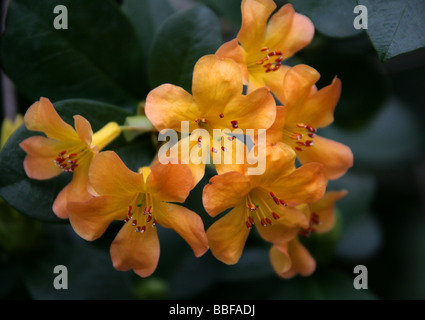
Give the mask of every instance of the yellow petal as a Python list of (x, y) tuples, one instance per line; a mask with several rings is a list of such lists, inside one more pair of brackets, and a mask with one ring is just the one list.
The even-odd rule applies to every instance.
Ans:
[(44, 132), (49, 137), (61, 141), (66, 141), (75, 142), (79, 141), (78, 136), (73, 128), (68, 124), (62, 120), (51, 103), (48, 98), (41, 98), (40, 101), (35, 102), (27, 111), (25, 114), (24, 119), (25, 126), (30, 130)]
[(240, 205), (232, 210), (209, 227), (207, 234), (210, 248), (213, 255), (219, 260), (226, 264), (231, 265), (237, 263), (241, 256), (249, 233), (249, 230), (246, 225), (246, 218), (245, 211), (246, 209), (244, 205)]
[(143, 175), (132, 171), (127, 167), (116, 153), (112, 151), (106, 151), (100, 153), (93, 159), (89, 173), (90, 184), (97, 193), (101, 195), (126, 195), (144, 191), (144, 187)]
[(24, 169), (29, 178), (40, 180), (45, 180), (50, 179), (62, 173), (62, 170), (54, 164), (54, 161), (60, 152), (66, 149), (66, 144), (41, 136), (34, 136), (24, 140), (20, 144), (20, 146), (27, 154), (24, 160)]
[(353, 166), (353, 153), (349, 147), (341, 143), (315, 135), (314, 140), (314, 144), (310, 147), (306, 148), (302, 151), (297, 151), (298, 158), (302, 164), (313, 162), (318, 162), (323, 164), (324, 173), (327, 179), (332, 180), (338, 179), (346, 173), (348, 169)]
[(270, 249), (269, 252), (269, 256), (271, 264), (275, 272), (279, 275), (281, 275), (291, 269), (292, 263), (288, 253), (288, 242), (285, 243), (278, 246), (273, 245)]
[[(248, 194), (251, 189), (249, 179), (239, 172), (228, 172), (223, 174), (214, 176), (210, 179), (208, 184), (204, 187), (202, 201), (203, 199), (203, 204), (207, 212), (210, 216), (214, 217), (229, 208), (232, 208), (244, 203), (246, 194)], [(245, 227), (245, 222), (242, 223)]]
[(114, 268), (120, 271), (125, 271), (133, 269), (135, 273), (142, 277), (148, 277), (154, 272), (158, 264), (160, 252), (159, 241), (156, 228), (147, 228), (143, 234), (136, 232), (134, 226), (130, 223), (126, 223), (121, 229), (112, 243), (110, 250), (111, 257)]
[(192, 249), (196, 257), (202, 256), (208, 249), (208, 242), (202, 219), (194, 212), (182, 206), (169, 203), (155, 203), (156, 219), (161, 226), (172, 229), (178, 233), (189, 245)]
[[(200, 118), (201, 114), (192, 96), (186, 91), (180, 87), (170, 84), (164, 84), (150, 91), (146, 99), (145, 112), (147, 117), (159, 132), (164, 129), (171, 129), (181, 132), (181, 121), (189, 121), (189, 131), (191, 132), (198, 127), (198, 126), (195, 120)], [(202, 75), (205, 79), (205, 74)]]

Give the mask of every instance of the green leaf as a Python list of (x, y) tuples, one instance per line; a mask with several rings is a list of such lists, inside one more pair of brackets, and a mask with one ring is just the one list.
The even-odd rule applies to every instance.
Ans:
[(147, 69), (149, 53), (152, 43), (155, 34), (165, 20), (174, 13), (174, 9), (170, 4), (168, 0), (125, 0), (122, 5), (122, 10), (128, 17), (133, 24), (139, 39), (140, 44), (143, 50), (143, 58)]
[(363, 32), (365, 30), (354, 28), (353, 22), (356, 16), (353, 12), (356, 2), (355, 0), (322, 0), (318, 1), (290, 0), (291, 3), (296, 11), (309, 17), (318, 31), (323, 34), (332, 37), (341, 38), (354, 36)]
[(178, 12), (167, 19), (155, 36), (152, 47), (149, 63), (149, 68), (150, 86), (155, 87), (165, 83), (171, 83), (182, 87), (189, 91), (191, 87), (193, 68), (197, 61), (203, 56), (209, 54), (214, 54), (222, 42), (221, 31), (218, 19), (212, 11), (203, 5), (198, 5), (189, 9)]
[(218, 15), (225, 18), (236, 26), (240, 26), (241, 22), (241, 0), (196, 0), (197, 2), (201, 2), (211, 8)]
[[(110, 0), (75, 1), (67, 0), (34, 1), (28, 0), (12, 0), (10, 4), (6, 21), (6, 29), (1, 39), (0, 55), (3, 67), (20, 92), (30, 100), (36, 100), (41, 96), (49, 97), (53, 101), (74, 98), (84, 98), (98, 100), (123, 106), (135, 106), (147, 91), (143, 78), (144, 71), (143, 54), (134, 28), (115, 2)], [(58, 15), (53, 13), (55, 5), (65, 5), (68, 10), (68, 29), (55, 29), (53, 22)]]
[[(69, 225), (45, 225), (44, 238), (37, 252), (32, 255), (26, 256), (25, 263), (21, 263), (20, 269), (23, 279), (32, 299), (39, 300), (64, 300), (129, 299), (134, 298), (132, 284), (133, 272), (121, 272), (114, 269), (111, 262), (109, 251), (98, 249), (90, 243), (78, 238)], [(59, 276), (58, 280), (65, 276), (64, 272), (54, 273), (54, 268), (59, 265), (66, 267), (67, 283), (67, 289), (55, 289), (54, 284), (55, 278)]]
[(381, 61), (386, 61), (398, 55), (413, 51), (420, 48), (425, 47), (425, 29), (423, 28), (424, 20), (425, 2), (422, 0), (408, 0), (404, 1), (394, 0), (383, 1), (363, 0), (357, 0), (358, 5), (363, 5), (367, 8), (368, 18), (368, 26), (367, 33), (372, 43), (376, 50)]
[[(71, 175), (63, 174), (50, 180), (42, 181), (33, 180), (27, 177), (22, 164), (26, 154), (19, 146), (19, 143), (28, 137), (41, 134), (28, 130), (22, 125), (9, 139), (0, 154), (0, 177), (0, 195), (13, 207), (22, 213), (39, 220), (47, 222), (58, 222), (63, 221), (56, 217), (52, 211), (52, 205), (58, 193), (71, 179)], [(94, 131), (98, 130), (108, 122), (115, 121), (122, 124), (130, 113), (122, 108), (94, 101), (76, 99), (58, 102), (54, 104), (60, 116), (67, 122), (73, 125), (73, 115), (80, 114), (90, 122)], [(152, 148), (145, 140), (129, 145), (124, 144), (124, 140), (122, 137), (107, 147), (116, 151), (131, 168), (137, 170), (140, 166), (149, 164), (151, 160)]]

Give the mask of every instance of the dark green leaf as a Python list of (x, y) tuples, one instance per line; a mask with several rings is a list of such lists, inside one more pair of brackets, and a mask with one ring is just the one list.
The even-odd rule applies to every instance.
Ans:
[(425, 22), (425, 2), (422, 0), (408, 0), (404, 1), (396, 0), (381, 1), (365, 0), (357, 0), (358, 5), (363, 5), (367, 8), (368, 16), (368, 29), (366, 30), (378, 54), (381, 61), (385, 61), (394, 57), (420, 48), (425, 47), (425, 30), (423, 26)]
[(149, 74), (151, 87), (155, 87), (164, 83), (171, 83), (182, 87), (187, 90), (191, 90), (191, 85), (193, 68), (197, 61), (203, 56), (209, 54), (214, 54), (222, 42), (221, 32), (219, 22), (215, 14), (209, 9), (202, 5), (198, 5), (189, 9), (178, 12), (168, 18), (158, 31), (153, 42), (149, 64)]
[(224, 17), (229, 21), (238, 26), (240, 26), (241, 22), (241, 0), (196, 0), (197, 2), (201, 2), (209, 7), (220, 16)]
[[(0, 185), (0, 196), (4, 198), (9, 204), (24, 214), (42, 221), (51, 222), (57, 222), (62, 221), (54, 215), (51, 208), (54, 200), (60, 191), (71, 179), (71, 175), (63, 174), (50, 180), (44, 181), (39, 181), (31, 179), (27, 177), (23, 167), (23, 161), (25, 157), (25, 152), (19, 147), (19, 143), (30, 136), (41, 134), (27, 130), (23, 125), (10, 137), (0, 155), (0, 174), (1, 178)], [(86, 118), (92, 125), (93, 131), (97, 131), (109, 121), (115, 121), (120, 124), (124, 122), (126, 117), (130, 115), (128, 112), (121, 108), (99, 102), (76, 99), (57, 102), (55, 106), (58, 112), (65, 121), (73, 125), (73, 115), (79, 114)], [(144, 140), (139, 141), (130, 146), (125, 144), (122, 137), (120, 137), (121, 141), (116, 141), (107, 147), (116, 151), (133, 170), (137, 170), (141, 166), (150, 164), (152, 157), (152, 147)]]
[(354, 36), (363, 32), (363, 29), (356, 29), (353, 24), (353, 22), (356, 16), (353, 12), (355, 6), (357, 5), (355, 0), (319, 0), (321, 1), (314, 0), (310, 1), (300, 0), (290, 0), (296, 11), (309, 17), (318, 31), (323, 34), (332, 37), (338, 37), (338, 38)]
[[(41, 96), (49, 97), (53, 101), (74, 98), (84, 98), (98, 100), (123, 106), (136, 105), (138, 99), (142, 98), (146, 92), (146, 86), (143, 82), (144, 67), (143, 56), (136, 32), (117, 4), (111, 0), (74, 1), (68, 0), (33, 1), (28, 0), (12, 0), (9, 7), (5, 32), (1, 40), (1, 57), (3, 68), (22, 93), (30, 100), (36, 100)], [(53, 23), (58, 14), (52, 13), (56, 5), (65, 5), (68, 10), (68, 29), (55, 29)]]
[(133, 24), (139, 38), (140, 44), (143, 50), (143, 58), (147, 69), (149, 53), (154, 36), (158, 29), (167, 18), (175, 12), (168, 0), (125, 0), (122, 5), (122, 9)]

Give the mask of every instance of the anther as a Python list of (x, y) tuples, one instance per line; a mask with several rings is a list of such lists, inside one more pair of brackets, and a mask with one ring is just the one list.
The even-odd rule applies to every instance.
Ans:
[(264, 220), (265, 219), (261, 219), (261, 222), (262, 226), (265, 226), (263, 227), (267, 226), (267, 225)]
[(237, 120), (233, 120), (232, 122), (231, 120), (232, 127), (234, 128), (238, 128), (238, 121)]
[(272, 215), (275, 220), (279, 219), (280, 217), (277, 213), (273, 212), (272, 211)]
[(271, 225), (272, 225), (272, 223), (270, 219), (268, 218), (265, 219), (268, 224)]
[(225, 117), (224, 116), (224, 114), (222, 113), (218, 116), (221, 118)]
[(214, 153), (217, 153), (217, 149), (213, 147), (212, 147), (211, 151)]
[(228, 151), (227, 148), (226, 148), (223, 146), (221, 147), (222, 151), (227, 152)]
[(135, 226), (137, 225), (137, 220), (133, 220), (132, 225)]
[(268, 51), (270, 49), (267, 47), (263, 47), (263, 48), (259, 50), (263, 52), (265, 51)]
[(252, 229), (252, 225), (247, 221), (246, 220), (246, 225), (248, 229)]

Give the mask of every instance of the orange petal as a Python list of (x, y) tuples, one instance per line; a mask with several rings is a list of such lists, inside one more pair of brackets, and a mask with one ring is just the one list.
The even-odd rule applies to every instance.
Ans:
[(314, 136), (314, 145), (310, 147), (306, 148), (302, 151), (297, 151), (298, 158), (302, 164), (313, 162), (318, 162), (323, 164), (324, 169), (324, 173), (327, 179), (332, 180), (337, 179), (346, 173), (348, 169), (353, 166), (353, 153), (349, 147), (341, 143), (318, 136)]
[(272, 126), (273, 122), (275, 121), (276, 111), (276, 104), (274, 98), (267, 88), (263, 87), (256, 90), (246, 95), (240, 95), (236, 97), (225, 107), (223, 112), (224, 118), (219, 120), (221, 122), (226, 121), (231, 129), (231, 121), (238, 121), (238, 127), (246, 132), (247, 129), (253, 129), (257, 132), (257, 129), (267, 129)]
[(299, 114), (299, 110), (298, 110), (310, 95), (316, 82), (320, 79), (320, 74), (313, 68), (306, 65), (300, 64), (289, 69), (286, 73), (283, 79), (282, 86), (276, 89), (274, 93), (279, 101), (286, 107), (288, 120), (293, 118), (296, 119)]
[(154, 208), (157, 213), (156, 217), (158, 222), (161, 226), (175, 230), (190, 246), (194, 252), (195, 256), (198, 257), (202, 256), (208, 249), (208, 242), (202, 219), (194, 212), (182, 206), (169, 203), (165, 203), (155, 203)]
[(279, 9), (270, 19), (268, 23), (265, 38), (265, 43), (267, 46), (276, 50), (282, 51), (284, 59), (287, 59), (308, 45), (313, 39), (315, 29), (313, 24), (310, 19), (305, 16), (295, 12), (291, 4), (286, 4)]
[(158, 264), (160, 252), (159, 241), (156, 228), (148, 227), (143, 234), (135, 231), (135, 227), (130, 223), (126, 223), (118, 233), (111, 245), (110, 252), (114, 268), (120, 271), (125, 271), (133, 269), (135, 273), (142, 277), (148, 277), (154, 272)]
[(237, 138), (230, 141), (229, 135), (223, 135), (222, 138), (224, 142), (220, 141), (217, 141), (217, 146), (214, 148), (217, 149), (216, 153), (212, 152), (210, 154), (213, 163), (218, 174), (222, 174), (228, 172), (235, 171), (243, 173), (245, 169), (246, 157), (247, 152), (248, 154), (248, 148), (244, 142)]
[(81, 141), (85, 144), (87, 148), (90, 148), (92, 141), (93, 132), (90, 123), (83, 117), (79, 115), (75, 115), (74, 117), (75, 129)]
[(327, 232), (331, 230), (335, 224), (335, 203), (342, 198), (348, 193), (345, 189), (340, 191), (327, 191), (321, 200), (316, 203), (310, 205), (310, 210), (315, 213), (319, 215), (320, 219), (320, 224), (316, 225), (315, 229), (317, 233), (323, 233)]
[(116, 153), (112, 151), (105, 151), (96, 155), (91, 164), (89, 174), (90, 184), (97, 193), (101, 195), (126, 195), (144, 191), (144, 186), (143, 175), (132, 171), (127, 167)]
[[(181, 121), (189, 121), (189, 128), (190, 132), (197, 128), (198, 126), (195, 120), (200, 118), (201, 114), (191, 95), (186, 91), (180, 87), (170, 84), (164, 84), (150, 91), (146, 99), (145, 110), (146, 115), (148, 118), (158, 131), (165, 129), (171, 129), (181, 132)], [(205, 74), (203, 76), (205, 79)]]
[(271, 264), (275, 272), (279, 275), (281, 275), (291, 269), (292, 263), (288, 253), (288, 242), (281, 244), (278, 246), (273, 245), (270, 249), (269, 252), (269, 256)]
[(192, 90), (193, 97), (200, 109), (201, 113), (207, 120), (219, 118), (219, 114), (223, 111), (224, 107), (235, 97), (242, 95), (243, 89), (243, 80), (241, 71), (237, 63), (231, 59), (221, 58), (215, 55), (206, 55), (199, 59), (194, 68)]
[(27, 111), (24, 117), (25, 126), (30, 130), (44, 132), (49, 137), (61, 141), (68, 141), (75, 142), (79, 141), (78, 137), (74, 129), (59, 116), (49, 99), (45, 98), (40, 98), (40, 101), (35, 102)]
[(67, 206), (70, 222), (75, 232), (81, 237), (86, 240), (91, 241), (95, 240), (102, 236), (110, 224), (115, 220), (124, 220), (127, 215), (127, 209), (132, 200), (129, 198), (113, 196), (99, 196), (91, 198), (87, 201), (75, 202), (69, 202)]
[(243, 77), (244, 84), (248, 84), (248, 71), (245, 60), (245, 56), (246, 54), (243, 48), (239, 44), (238, 39), (234, 39), (227, 42), (220, 46), (220, 47), (215, 53), (218, 57), (223, 58), (229, 58), (238, 63), (242, 73)]
[(78, 168), (75, 169), (71, 182), (59, 193), (55, 200), (53, 204), (53, 210), (56, 215), (60, 218), (65, 219), (69, 218), (69, 212), (67, 207), (69, 202), (86, 201), (92, 197), (88, 190), (88, 169), (91, 161), (85, 163), (80, 161)]
[(325, 192), (327, 184), (327, 181), (323, 171), (323, 165), (319, 163), (308, 163), (298, 168), (294, 172), (287, 176), (282, 176), (267, 187), (274, 192), (277, 197), (285, 201), (290, 206), (306, 203), (313, 203), (319, 201), (323, 196)]
[[(254, 219), (257, 230), (262, 238), (266, 241), (277, 244), (278, 243), (283, 243), (291, 240), (298, 235), (299, 228), (303, 228), (308, 226), (308, 221), (303, 212), (295, 208), (289, 207), (281, 207), (276, 211), (280, 218), (276, 220), (272, 220), (272, 225), (263, 226), (259, 218), (255, 214)], [(264, 202), (257, 198), (259, 205), (264, 207)]]
[(33, 136), (26, 139), (20, 143), (20, 146), (27, 154), (24, 160), (24, 169), (29, 178), (40, 180), (45, 180), (50, 179), (62, 173), (62, 170), (54, 164), (54, 160), (57, 158), (59, 153), (65, 149), (66, 144), (41, 136)]
[(302, 115), (303, 122), (311, 125), (316, 128), (326, 127), (334, 121), (334, 111), (340, 97), (341, 93), (341, 80), (335, 77), (331, 84), (321, 89), (315, 93), (308, 97), (300, 108), (298, 112), (301, 118)]
[(268, 19), (275, 9), (276, 5), (273, 0), (243, 0), (241, 5), (242, 19), (241, 28), (237, 36), (237, 38), (246, 51), (259, 51), (263, 46), (266, 29)]
[(296, 154), (290, 147), (282, 143), (278, 143), (270, 145), (265, 145), (265, 158), (259, 154), (261, 147), (255, 146), (250, 152), (248, 158), (252, 157), (253, 153), (259, 155), (258, 161), (265, 161), (264, 168), (265, 166), (265, 171), (263, 174), (259, 175), (250, 174), (248, 170), (249, 169), (258, 165), (254, 165), (248, 164), (246, 173), (249, 177), (252, 186), (262, 186), (266, 187), (274, 183), (279, 177), (288, 175), (295, 170), (295, 162)]
[(158, 163), (151, 166), (151, 172), (146, 181), (147, 191), (151, 193), (154, 193), (157, 198), (163, 201), (178, 202), (184, 202), (189, 194), (192, 186), (191, 172), (188, 166), (183, 164), (164, 164)]
[[(286, 251), (279, 246), (276, 246), (275, 249), (279, 250), (282, 255), (288, 255), (291, 261), (291, 266), (289, 270), (285, 271), (278, 272), (278, 275), (286, 279), (292, 278), (298, 274), (306, 277), (310, 275), (315, 271), (316, 267), (316, 262), (307, 249), (299, 242), (298, 238), (294, 238), (293, 240), (288, 243)], [(278, 255), (278, 253), (276, 252), (273, 254)], [(276, 262), (276, 257), (274, 261)]]
[(277, 106), (276, 109), (276, 118), (274, 123), (266, 132), (266, 139), (267, 143), (271, 144), (275, 144), (282, 141), (283, 136), (283, 132), (285, 121), (285, 108), (282, 106)]
[[(210, 216), (214, 217), (229, 208), (232, 208), (244, 203), (246, 194), (251, 190), (249, 179), (239, 172), (228, 172), (223, 174), (214, 176), (210, 179), (208, 184), (204, 187), (202, 201), (203, 199), (203, 205)], [(246, 225), (244, 221), (242, 225)]]
[(211, 252), (216, 258), (224, 263), (231, 265), (237, 263), (241, 256), (249, 233), (249, 230), (246, 225), (246, 214), (245, 212), (246, 208), (244, 205), (240, 205), (232, 210), (209, 227), (207, 231), (207, 235)]
[[(281, 65), (279, 69), (272, 72), (262, 72), (262, 76), (265, 86), (267, 86), (273, 93), (277, 91), (281, 90), (283, 79), (284, 79), (286, 74), (286, 73), (292, 68), (286, 65)], [(251, 88), (250, 86), (247, 91), (250, 92)], [(258, 74), (258, 72), (255, 73)]]

